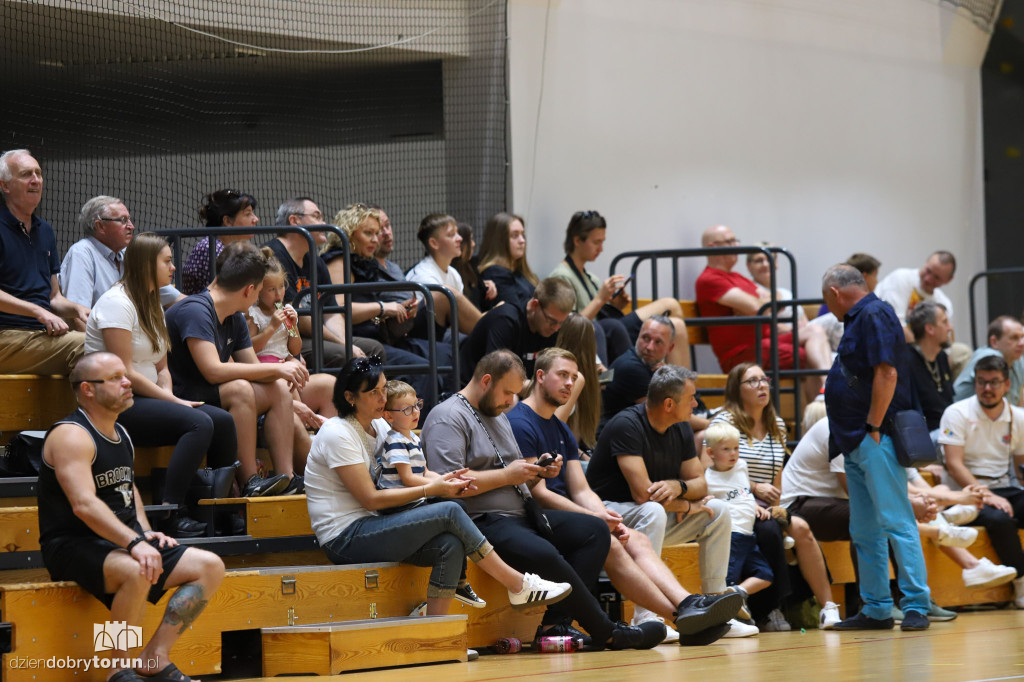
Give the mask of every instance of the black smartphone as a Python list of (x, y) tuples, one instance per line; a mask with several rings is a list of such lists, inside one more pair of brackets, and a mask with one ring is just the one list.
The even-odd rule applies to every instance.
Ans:
[(631, 275), (624, 280), (621, 286), (615, 293), (613, 297), (619, 296), (626, 288), (629, 284), (635, 277), (635, 275)]
[(548, 453), (544, 453), (535, 463), (538, 467), (545, 467), (550, 465), (555, 462), (555, 457)]

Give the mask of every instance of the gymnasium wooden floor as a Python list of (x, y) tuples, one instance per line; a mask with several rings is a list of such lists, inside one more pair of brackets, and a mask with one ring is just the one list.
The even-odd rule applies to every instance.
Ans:
[[(574, 680), (581, 682), (660, 682), (664, 681), (711, 682), (738, 680), (745, 682), (834, 682), (838, 680), (888, 680), (970, 682), (1024, 679), (1024, 611), (1006, 610), (962, 614), (951, 623), (934, 623), (928, 631), (904, 634), (900, 631), (844, 633), (817, 631), (762, 634), (755, 638), (723, 641), (706, 647), (686, 648), (666, 644), (649, 651), (598, 652), (600, 653), (488, 655), (471, 662), (345, 674), (324, 679), (352, 682), (407, 682), (411, 680), (442, 680), (446, 682), (523, 679)], [(278, 677), (247, 681), (252, 682), (312, 679), (308, 677)]]

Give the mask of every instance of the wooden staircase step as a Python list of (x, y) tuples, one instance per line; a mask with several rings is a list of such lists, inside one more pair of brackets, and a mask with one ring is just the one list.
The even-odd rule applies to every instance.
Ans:
[(262, 628), (263, 675), (270, 677), (281, 675), (335, 675), (343, 672), (448, 661), (467, 661), (467, 615), (449, 615), (443, 616), (382, 618), (336, 623)]

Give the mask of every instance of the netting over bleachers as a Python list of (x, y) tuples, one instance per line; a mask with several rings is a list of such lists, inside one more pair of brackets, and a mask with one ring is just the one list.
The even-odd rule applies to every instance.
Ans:
[(328, 217), (353, 200), (372, 201), (385, 207), (398, 234), (396, 260), (408, 267), (421, 255), (413, 234), (420, 219), (430, 211), (447, 211), (481, 229), (487, 217), (506, 206), (506, 140), (505, 1), (501, 0), (177, 0), (140, 2), (109, 0), (1, 0), (0, 37), (3, 52), (0, 150), (27, 146), (42, 164), (46, 185), (38, 214), (55, 225), (61, 250), (80, 237), (74, 222), (81, 205), (93, 195), (110, 194), (124, 199), (140, 230), (201, 224), (198, 211), (204, 193), (229, 187), (255, 195), (262, 224), (272, 224), (277, 204), (292, 195), (312, 195)]

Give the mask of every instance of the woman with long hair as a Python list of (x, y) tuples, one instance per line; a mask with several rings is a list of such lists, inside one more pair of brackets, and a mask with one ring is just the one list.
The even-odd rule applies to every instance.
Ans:
[(564, 405), (556, 409), (556, 415), (569, 426), (582, 450), (586, 451), (596, 446), (596, 434), (601, 414), (601, 395), (597, 362), (597, 351), (594, 327), (590, 321), (581, 315), (573, 313), (563, 323), (558, 333), (555, 345), (573, 353), (577, 360), (578, 368), (578, 377), (569, 401)]
[[(208, 227), (251, 227), (258, 224), (259, 219), (255, 212), (257, 201), (253, 196), (236, 190), (222, 189), (205, 196), (200, 211), (200, 216)], [(187, 296), (201, 292), (212, 281), (209, 259), (209, 242), (207, 237), (203, 237), (198, 240), (182, 266), (182, 290)], [(244, 235), (221, 235), (215, 239), (216, 256), (219, 256), (225, 245), (235, 241), (252, 239), (252, 234)]]
[(462, 240), (460, 256), (454, 259), (451, 264), (461, 275), (463, 282), (463, 293), (477, 309), (484, 310), (485, 302), (493, 300), (497, 294), (496, 286), (492, 280), (485, 280), (481, 278), (477, 266), (478, 261), (474, 256), (476, 249), (473, 227), (467, 223), (458, 223), (458, 233)]
[(587, 263), (595, 261), (602, 254), (608, 223), (598, 211), (577, 211), (570, 218), (563, 246), (566, 258), (552, 271), (551, 275), (563, 278), (573, 286), (577, 296), (576, 311), (596, 323), (606, 338), (607, 355), (605, 359), (609, 364), (635, 343), (644, 322), (653, 315), (663, 315), (670, 318), (675, 329), (674, 345), (666, 360), (668, 364), (689, 367), (690, 359), (688, 335), (679, 302), (671, 297), (659, 298), (624, 315), (623, 310), (630, 302), (624, 276), (617, 274), (600, 281), (584, 268)]
[(375, 453), (390, 429), (383, 417), (386, 401), (386, 381), (379, 356), (351, 359), (338, 376), (333, 399), (339, 415), (327, 421), (314, 438), (306, 467), (306, 493), (310, 519), (320, 544), (332, 562), (339, 564), (396, 561), (432, 567), (427, 592), (427, 615), (446, 615), (455, 592), (465, 557), (473, 560), (480, 568), (506, 587), (512, 606), (532, 606), (559, 601), (572, 591), (567, 583), (552, 583), (532, 574), (522, 574), (505, 563), (457, 502), (442, 501), (380, 516), (378, 511), (402, 506), (432, 497), (458, 498), (473, 484), (465, 469), (450, 472), (423, 486), (377, 489), (371, 474), (375, 465)]
[(522, 217), (514, 214), (502, 212), (491, 217), (486, 223), (480, 249), (480, 275), (483, 279), (493, 281), (497, 292), (495, 298), (484, 303), (485, 308), (491, 308), (501, 302), (514, 304), (523, 309), (532, 297), (539, 280), (530, 268), (526, 259), (526, 246), (525, 223)]
[[(235, 424), (229, 413), (217, 407), (180, 399), (173, 394), (167, 362), (167, 351), (170, 344), (158, 290), (169, 283), (175, 270), (170, 247), (164, 238), (151, 233), (136, 235), (125, 251), (123, 276), (120, 281), (98, 299), (87, 322), (85, 352), (107, 351), (118, 355), (124, 363), (132, 385), (134, 404), (117, 417), (138, 447), (175, 445), (167, 471), (163, 497), (164, 504), (184, 505), (187, 489), (205, 457), (209, 467), (231, 466), (237, 453)], [(170, 518), (163, 531), (175, 537), (195, 537), (205, 534), (205, 525), (180, 512)]]
[[(724, 406), (712, 421), (729, 423), (740, 431), (739, 455), (747, 464), (752, 493), (762, 506), (778, 507), (780, 499), (782, 469), (787, 452), (785, 422), (776, 415), (771, 397), (771, 381), (760, 366), (753, 363), (742, 363), (732, 369), (727, 377)], [(800, 571), (822, 608), (831, 602), (831, 588), (821, 550), (807, 522), (797, 515), (789, 516), (783, 512), (770, 519), (755, 522), (754, 529), (758, 545), (771, 565), (775, 578), (773, 594), (777, 600), (784, 599), (791, 592), (782, 534), (784, 525), (786, 535), (792, 538)], [(790, 629), (781, 614), (772, 609), (767, 613), (767, 630)], [(751, 598), (751, 605), (757, 610), (757, 596)], [(762, 613), (769, 609), (762, 603)]]

